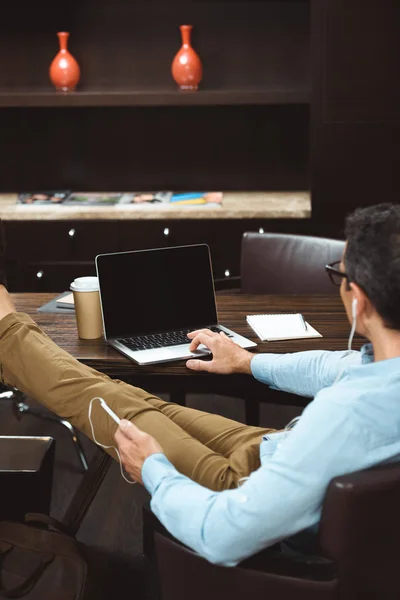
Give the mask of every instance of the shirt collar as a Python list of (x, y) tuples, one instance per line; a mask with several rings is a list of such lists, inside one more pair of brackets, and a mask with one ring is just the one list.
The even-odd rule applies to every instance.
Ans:
[(371, 343), (367, 343), (362, 346), (360, 350), (361, 354), (361, 360), (362, 364), (366, 364), (374, 362), (374, 354), (373, 347)]

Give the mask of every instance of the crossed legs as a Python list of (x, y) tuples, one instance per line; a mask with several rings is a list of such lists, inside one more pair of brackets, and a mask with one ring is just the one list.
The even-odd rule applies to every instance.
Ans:
[[(59, 347), (25, 314), (17, 313), (5, 288), (0, 285), (0, 373), (2, 382), (15, 387), (32, 397), (60, 416), (68, 420), (83, 433), (92, 438), (88, 415), (90, 399), (101, 396), (120, 418), (131, 420), (140, 428), (154, 437), (161, 445), (166, 455), (179, 471), (205, 486), (217, 490), (236, 487), (239, 479), (246, 476), (259, 467), (259, 446), (262, 435), (272, 430), (247, 426), (228, 419), (163, 401), (147, 392), (118, 380), (114, 380), (80, 363)], [(93, 402), (92, 420), (96, 437), (103, 445), (114, 445), (115, 423), (97, 402)]]

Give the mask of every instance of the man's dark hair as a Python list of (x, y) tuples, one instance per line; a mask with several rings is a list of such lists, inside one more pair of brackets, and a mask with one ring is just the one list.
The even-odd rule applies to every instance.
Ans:
[(356, 283), (362, 288), (388, 328), (400, 330), (400, 206), (388, 203), (381, 204), (358, 209), (347, 217), (345, 227), (345, 235), (348, 242), (344, 260), (345, 269), (348, 275), (349, 281)]

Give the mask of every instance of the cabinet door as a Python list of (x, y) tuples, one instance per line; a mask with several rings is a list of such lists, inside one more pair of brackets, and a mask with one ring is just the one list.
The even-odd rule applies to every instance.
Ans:
[[(22, 262), (39, 261), (72, 261), (93, 260), (97, 254), (117, 251), (121, 250), (120, 227), (120, 222), (108, 220), (99, 221), (79, 220), (61, 220), (59, 221), (5, 221), (5, 228), (7, 244), (7, 255), (9, 259), (16, 259)], [(60, 211), (64, 210), (60, 206)]]
[(7, 279), (10, 292), (51, 292), (60, 293), (68, 290), (71, 282), (77, 277), (90, 276), (95, 276), (96, 272), (94, 262), (67, 263), (41, 262), (19, 263), (12, 263), (7, 271)]
[[(210, 248), (213, 270), (215, 277), (222, 277), (226, 270), (237, 276), (239, 270), (241, 237), (243, 229), (242, 220), (200, 219), (152, 220), (125, 222), (123, 227), (124, 233), (123, 238), (124, 250), (135, 250), (197, 244), (207, 244)], [(188, 270), (191, 265), (187, 265)]]

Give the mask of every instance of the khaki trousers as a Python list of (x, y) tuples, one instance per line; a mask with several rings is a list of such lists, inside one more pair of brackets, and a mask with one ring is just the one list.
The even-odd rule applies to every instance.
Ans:
[[(80, 363), (51, 340), (28, 315), (21, 313), (12, 313), (0, 320), (0, 355), (1, 379), (3, 383), (15, 387), (34, 398), (53, 412), (68, 420), (78, 429), (92, 439), (88, 413), (90, 399), (101, 396), (118, 416), (132, 421), (141, 429), (154, 437), (161, 445), (166, 455), (178, 471), (210, 489), (219, 490), (237, 487), (239, 479), (248, 475), (260, 466), (259, 447), (263, 435), (274, 430), (247, 426), (220, 416), (210, 414), (164, 401), (141, 389), (110, 378)], [(96, 400), (93, 404), (92, 418), (96, 439), (104, 445), (113, 445), (116, 425)], [(110, 453), (116, 458), (115, 452), (111, 449)]]

